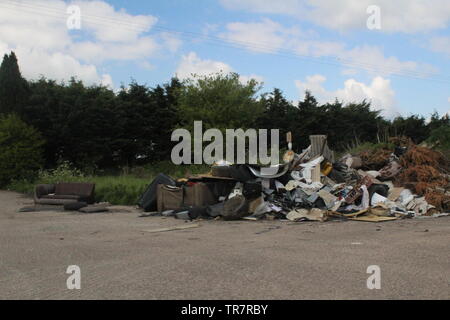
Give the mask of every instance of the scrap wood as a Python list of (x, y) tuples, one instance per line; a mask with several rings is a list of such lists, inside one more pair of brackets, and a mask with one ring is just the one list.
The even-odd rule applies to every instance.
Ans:
[(200, 225), (198, 224), (187, 224), (185, 225), (180, 225), (171, 227), (155, 229), (147, 230), (141, 230), (144, 232), (152, 233), (165, 232), (178, 230), (182, 230), (187, 229), (200, 227)]
[(286, 217), (288, 220), (293, 221), (301, 221), (305, 220), (314, 221), (318, 221), (323, 222), (327, 220), (327, 211), (316, 208), (312, 208), (311, 210), (303, 209), (298, 209), (290, 211)]
[(348, 214), (344, 214), (336, 211), (329, 211), (329, 214), (332, 215), (343, 217), (356, 217), (363, 214), (367, 213), (369, 209), (364, 209), (357, 212)]
[(368, 212), (369, 210), (369, 208), (366, 209), (362, 210), (361, 210), (357, 212), (352, 213), (348, 213), (348, 214), (335, 211), (332, 210), (328, 211), (328, 215), (333, 216), (339, 217), (342, 218), (351, 218), (359, 216), (364, 214)]
[(365, 215), (365, 216), (350, 218), (350, 220), (368, 222), (380, 222), (396, 220), (399, 218), (395, 217), (390, 217), (371, 215)]
[(357, 212), (349, 214), (344, 214), (345, 217), (356, 217), (364, 214), (368, 212), (369, 209), (365, 209), (361, 210)]
[(405, 189), (402, 187), (393, 187), (389, 192), (388, 196), (388, 200), (393, 201), (395, 202), (400, 196), (401, 192)]
[(380, 203), (379, 204), (371, 208), (370, 207), (370, 211), (371, 215), (380, 216), (389, 216), (391, 212), (389, 208), (385, 205)]

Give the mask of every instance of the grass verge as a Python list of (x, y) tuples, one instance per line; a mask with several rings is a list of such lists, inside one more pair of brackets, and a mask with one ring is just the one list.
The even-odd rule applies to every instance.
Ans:
[(37, 179), (33, 181), (21, 180), (12, 181), (6, 188), (9, 190), (18, 192), (33, 196), (35, 184), (51, 184), (61, 182), (90, 182), (96, 184), (95, 197), (97, 202), (108, 202), (114, 205), (135, 205), (141, 195), (157, 174), (162, 172), (176, 179), (195, 174), (204, 173), (209, 171), (209, 167), (205, 165), (178, 166), (168, 162), (163, 162), (152, 165), (134, 168), (127, 174), (101, 176), (91, 175), (85, 175), (79, 170), (73, 168), (67, 163), (63, 163), (55, 169), (51, 170), (40, 171)]

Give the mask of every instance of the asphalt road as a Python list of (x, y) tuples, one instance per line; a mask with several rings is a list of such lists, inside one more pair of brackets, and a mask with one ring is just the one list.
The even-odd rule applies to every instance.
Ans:
[[(380, 223), (354, 222), (311, 222), (295, 223), (275, 221), (249, 222), (201, 221), (199, 228), (151, 233), (145, 231), (172, 226), (187, 225), (182, 221), (161, 217), (138, 218), (139, 213), (131, 207), (115, 208), (113, 213), (85, 215), (59, 212), (17, 213), (19, 208), (31, 202), (15, 193), (0, 192), (0, 299), (450, 299), (450, 217), (396, 221)], [(66, 272), (69, 265), (79, 265), (81, 276), (81, 290), (69, 290), (66, 283), (69, 276)], [(369, 265), (379, 265), (381, 274), (381, 289), (368, 290), (367, 285)]]

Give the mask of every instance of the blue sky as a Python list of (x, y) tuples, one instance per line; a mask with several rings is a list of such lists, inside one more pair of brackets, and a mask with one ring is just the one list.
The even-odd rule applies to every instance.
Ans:
[[(202, 75), (221, 70), (240, 73), (243, 83), (252, 77), (264, 83), (263, 92), (279, 87), (292, 102), (301, 99), (307, 88), (322, 102), (331, 101), (337, 98), (346, 102), (368, 99), (389, 118), (398, 115), (421, 114), (427, 117), (435, 110), (442, 114), (450, 111), (450, 0), (399, 0), (394, 2), (386, 0), (282, 0), (278, 2), (261, 0), (204, 0), (128, 1), (120, 0), (98, 1), (80, 1), (44, 0), (30, 1), (0, 0), (0, 55), (13, 49), (17, 53), (23, 74), (28, 78), (37, 78), (41, 75), (60, 80), (67, 79), (74, 75), (88, 83), (102, 83), (117, 88), (133, 79), (151, 86), (166, 82), (175, 74), (182, 78), (190, 77), (192, 72)], [(69, 30), (65, 24), (74, 11), (66, 12), (72, 4), (80, 9), (81, 29)], [(379, 28), (370, 30), (367, 26), (367, 19), (379, 23)], [(376, 5), (379, 11), (367, 10), (370, 5)]]

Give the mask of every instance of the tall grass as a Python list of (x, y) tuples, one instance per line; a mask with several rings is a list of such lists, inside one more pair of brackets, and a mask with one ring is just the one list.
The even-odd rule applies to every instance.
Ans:
[(362, 143), (356, 144), (351, 147), (348, 148), (338, 156), (342, 156), (348, 153), (353, 154), (351, 155), (356, 155), (364, 151), (375, 151), (381, 149), (390, 149), (394, 150), (395, 146), (395, 145), (391, 143), (387, 143), (381, 142), (383, 143), (377, 143), (366, 142)]
[(185, 177), (194, 174), (204, 173), (209, 171), (209, 166), (205, 165), (178, 166), (168, 162), (163, 162), (152, 165), (130, 169), (128, 174), (110, 175), (103, 176), (93, 175), (85, 175), (82, 171), (75, 169), (67, 162), (64, 162), (56, 168), (52, 170), (44, 170), (40, 171), (36, 180), (32, 181), (22, 180), (14, 181), (9, 184), (8, 189), (14, 191), (31, 195), (33, 194), (35, 185), (40, 184), (51, 184), (61, 182), (88, 182), (96, 184), (95, 197), (97, 202), (108, 202), (114, 205), (135, 205), (140, 196), (158, 173), (164, 173), (176, 179)]
[(140, 196), (145, 190), (152, 179), (139, 178), (129, 175), (122, 175), (120, 176), (94, 176), (90, 178), (90, 182), (95, 183), (96, 187), (95, 196), (96, 194), (96, 201), (101, 202), (108, 202), (114, 205), (135, 205), (137, 202)]

